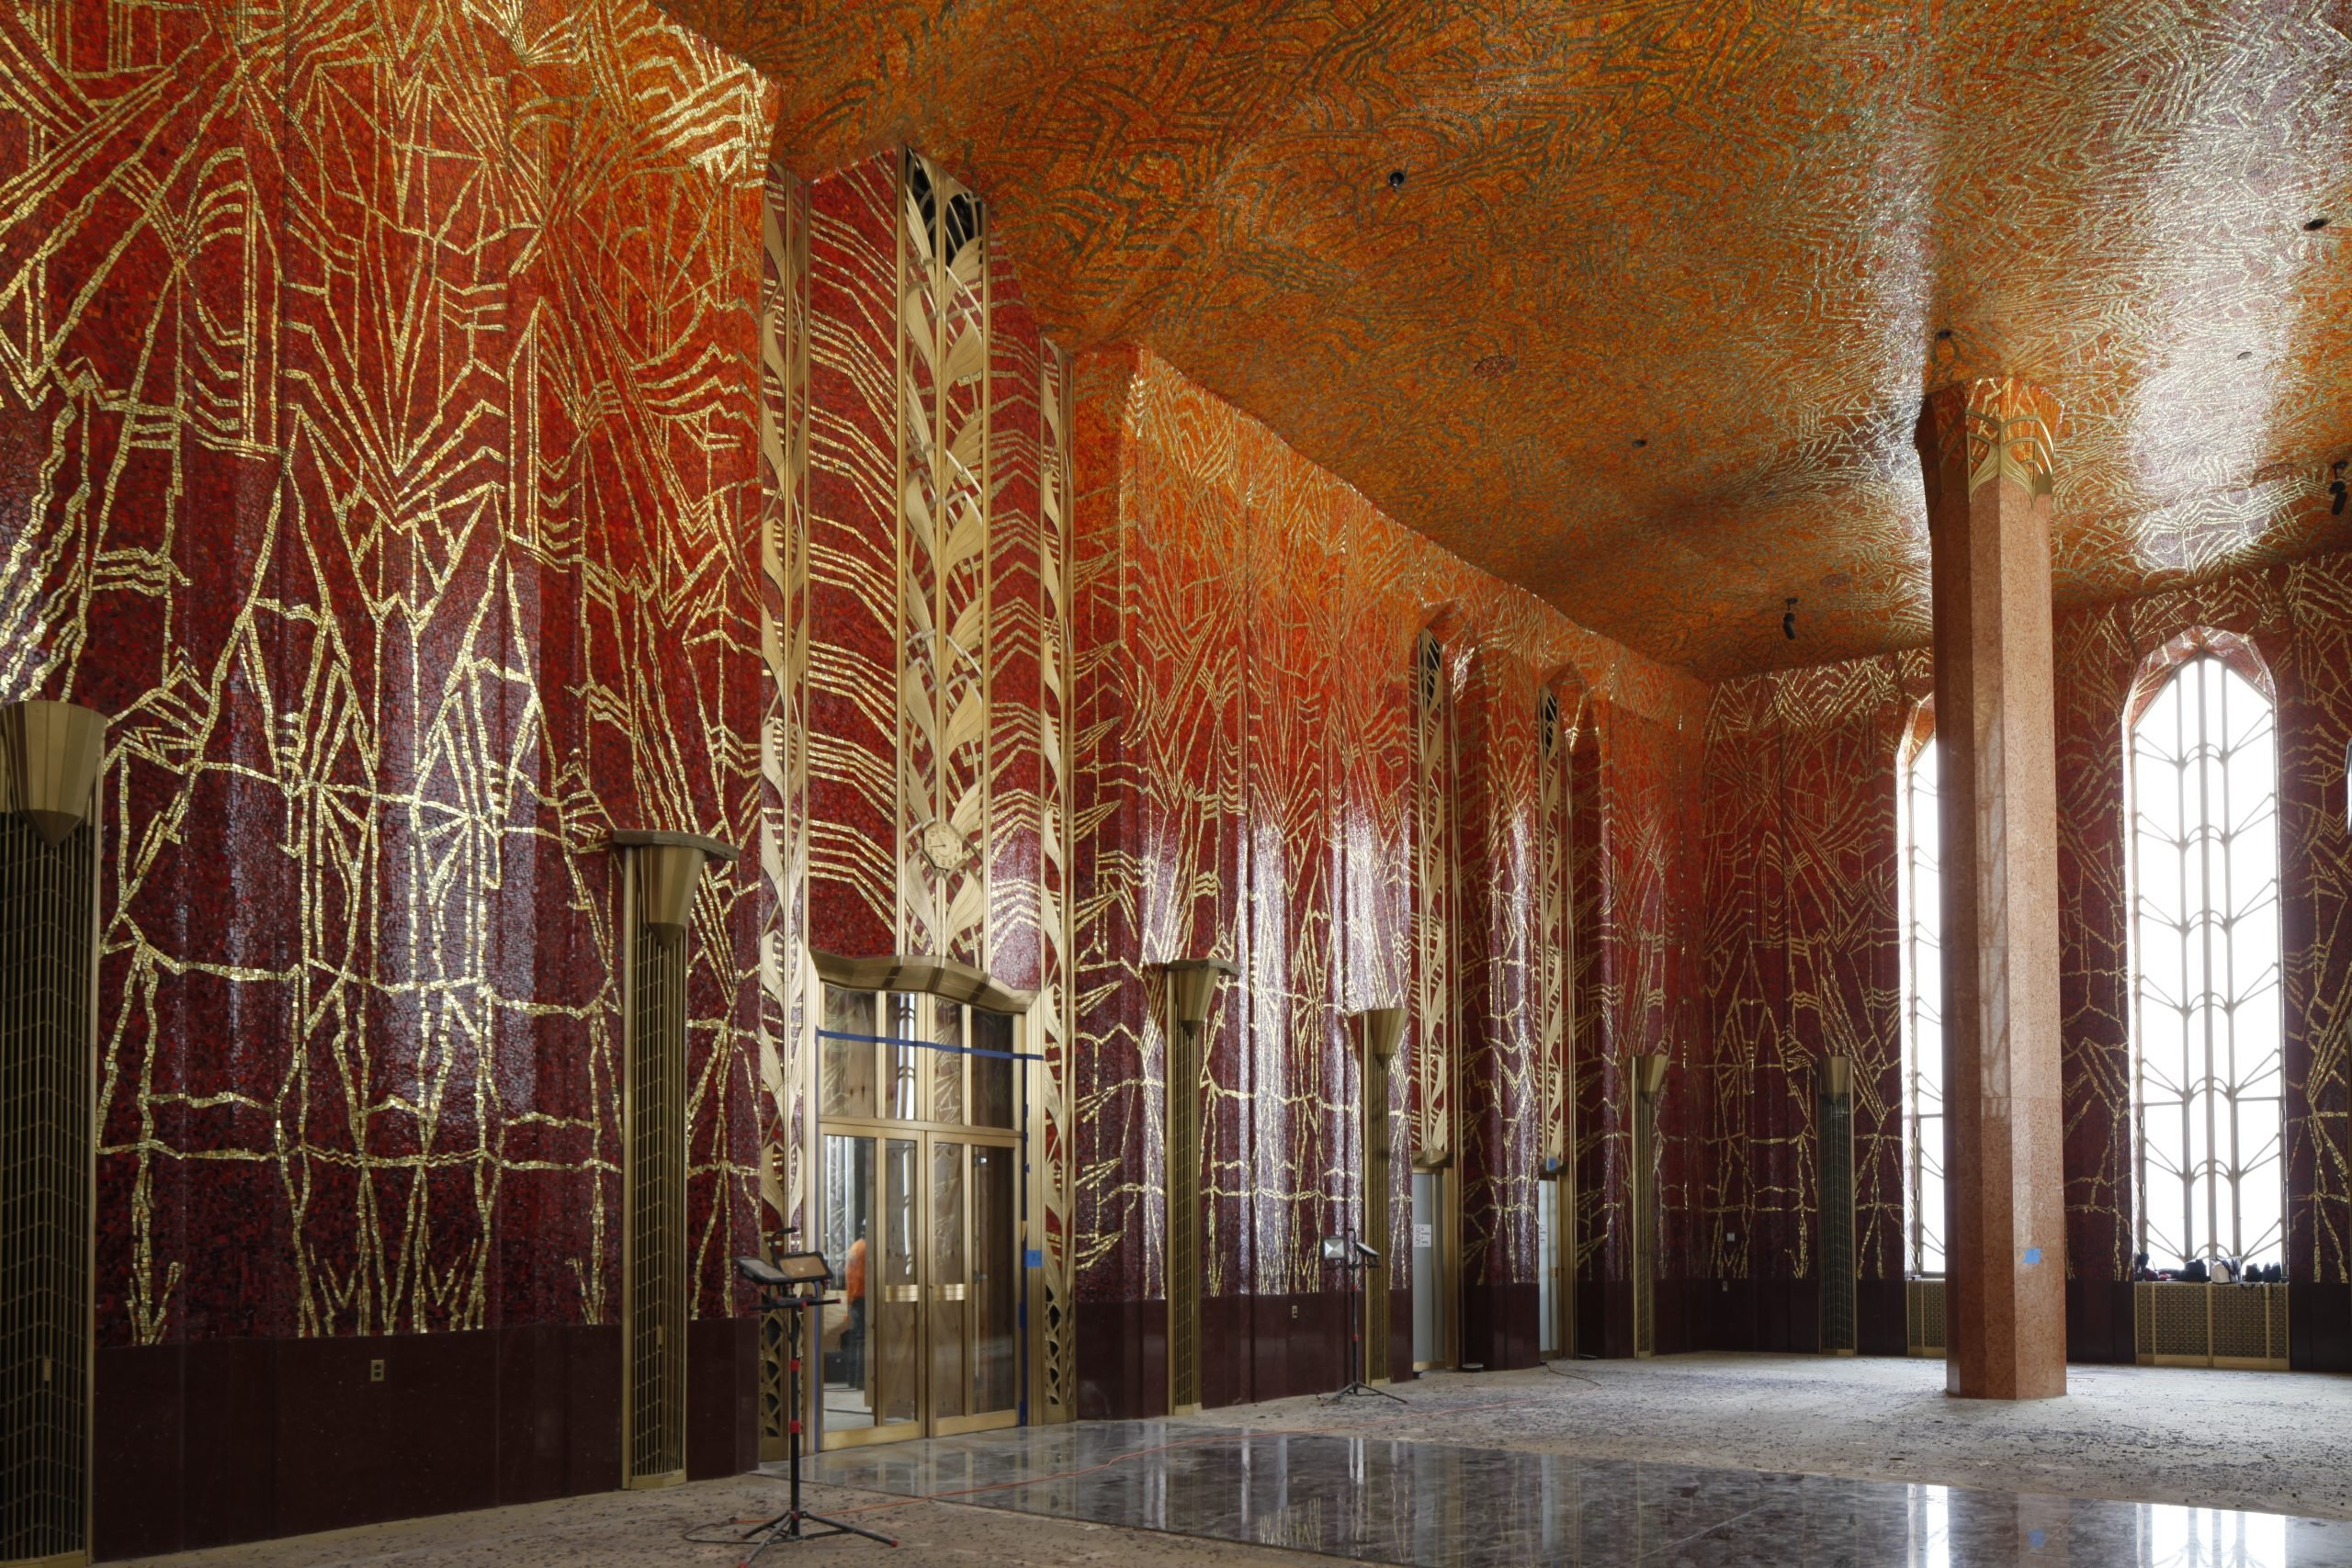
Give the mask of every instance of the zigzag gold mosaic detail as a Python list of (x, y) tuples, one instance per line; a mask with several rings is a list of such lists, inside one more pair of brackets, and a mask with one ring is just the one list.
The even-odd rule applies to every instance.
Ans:
[[(1067, 361), (1038, 336), (1007, 266), (989, 253), (984, 204), (920, 153), (906, 150), (867, 159), (810, 184), (771, 172), (766, 225), (770, 289), (761, 349), (770, 500), (765, 642), (779, 731), (764, 748), (771, 883), (779, 912), (767, 949), (769, 1014), (777, 1021), (771, 1189), (778, 1219), (797, 1224), (808, 1193), (812, 1017), (808, 953), (932, 953), (956, 958), (1037, 998), (1025, 1048), (1044, 1058), (1033, 1077), (1032, 1216), (1043, 1420), (1074, 1414), (1070, 913), (1070, 422)], [(764, 1443), (780, 1448), (775, 1332), (769, 1333)]]
[[(0, 388), (19, 487), (0, 531), (0, 697), (65, 695), (107, 714), (97, 1323), (104, 1346), (613, 1322), (619, 1280), (616, 912), (604, 840), (616, 826), (690, 829), (748, 844), (756, 829), (762, 688), (751, 536), (757, 481), (753, 363), (761, 174), (775, 89), (643, 0), (491, 9), (438, 1), (324, 10), (59, 0), (0, 16), (0, 117), (12, 128), (12, 220), (0, 238)], [(732, 1303), (726, 1256), (749, 1246), (756, 1186), (758, 884), (736, 873), (703, 891), (688, 983), (689, 1265), (697, 1312)]]

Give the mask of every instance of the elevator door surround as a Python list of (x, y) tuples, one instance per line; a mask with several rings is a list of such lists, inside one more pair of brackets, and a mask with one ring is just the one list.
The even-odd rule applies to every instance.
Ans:
[(925, 994), (855, 992), (828, 986), (820, 1042), (818, 1246), (834, 1267), (836, 1303), (823, 1310), (817, 1348), (822, 1443), (827, 1448), (983, 1430), (1019, 1424), (1023, 1371), (1021, 1295), (1023, 1193), (1022, 1075), (1017, 1069), (1013, 1020)]

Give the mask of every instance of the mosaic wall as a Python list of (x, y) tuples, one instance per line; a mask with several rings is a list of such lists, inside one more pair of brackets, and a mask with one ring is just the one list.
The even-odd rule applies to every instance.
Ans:
[(807, 953), (943, 953), (984, 970), (1006, 987), (1042, 993), (1041, 1034), (1023, 1046), (1045, 1057), (1039, 1122), (1046, 1207), (1035, 1238), (1045, 1259), (1048, 1406), (1070, 1393), (1069, 1025), (1069, 420), (1066, 361), (1037, 332), (1010, 264), (989, 243), (985, 206), (921, 156), (891, 151), (809, 185), (773, 173), (766, 204), (769, 301), (763, 345), (774, 497), (765, 532), (769, 583), (765, 631), (778, 722), (767, 744), (765, 859), (780, 912), (764, 972), (767, 1013), (779, 1022), (765, 1067), (778, 1110), (769, 1201), (772, 1222), (798, 1221), (811, 1127), (800, 1043), (813, 998)]
[[(1807, 1271), (1815, 1197), (1806, 1067), (1824, 1054), (1855, 1058), (1858, 1235), (1865, 1278), (1900, 1272), (1900, 1035), (1894, 762), (1905, 723), (1933, 679), (1923, 651), (1723, 682), (1708, 718), (1702, 870), (1715, 1104), (1709, 1126), (1712, 1224), (1744, 1239), (1720, 1250), (1717, 1266), (1727, 1276), (1800, 1278)], [(2192, 626), (2247, 637), (2269, 666), (2279, 691), (2287, 947), (2289, 1260), (2294, 1279), (2345, 1280), (2352, 1201), (2346, 1169), (2352, 1075), (2346, 1059), (2352, 973), (2345, 944), (2352, 909), (2352, 856), (2344, 829), (2343, 755), (2352, 731), (2352, 556), (2335, 555), (2095, 608), (2061, 611), (2056, 621), (2063, 1036), (2069, 1272), (2078, 1280), (2126, 1280), (2133, 1252), (2123, 710), (2147, 656)]]
[[(0, 698), (63, 696), (109, 714), (102, 1026), (100, 1334), (107, 1345), (611, 1321), (618, 1311), (617, 1043), (612, 828), (685, 828), (750, 846), (756, 828), (760, 627), (747, 540), (757, 482), (753, 354), (760, 173), (773, 100), (758, 77), (633, 0), (502, 16), (442, 4), (321, 15), (75, 1), (8, 10), (0, 118), (18, 194), (0, 250), (8, 452), (0, 463)], [(729, 1309), (726, 1259), (751, 1234), (761, 1104), (752, 1040), (761, 886), (750, 863), (709, 877), (695, 909), (690, 998), (692, 1221), (699, 1311)]]
[(1805, 1279), (1817, 1272), (1816, 1066), (1825, 1057), (1846, 1056), (1853, 1065), (1857, 1256), (1865, 1279), (1900, 1278), (1903, 1213), (1895, 755), (1905, 721), (1932, 679), (1924, 651), (1727, 682), (1716, 687), (1707, 723), (1701, 871), (1706, 902), (1703, 945), (1713, 1078), (1707, 1136), (1713, 1157), (1706, 1202), (1710, 1273), (1724, 1278)]
[[(1605, 642), (1437, 550), (1148, 352), (1085, 355), (1078, 366), (1080, 818), (1080, 1294), (1091, 1300), (1147, 1300), (1159, 1293), (1161, 1048), (1150, 966), (1175, 957), (1223, 956), (1241, 965), (1248, 984), (1223, 987), (1210, 1030), (1208, 1293), (1289, 1294), (1328, 1289), (1317, 1244), (1351, 1213), (1353, 1068), (1343, 1013), (1408, 1000), (1416, 976), (1412, 876), (1428, 799), (1412, 681), (1420, 629), (1436, 626), (1457, 733), (1453, 800), (1461, 882), (1454, 919), (1462, 1058), (1454, 1079), (1469, 1285), (1529, 1287), (1534, 1280), (1535, 1120), (1512, 1112), (1540, 1094), (1532, 947), (1537, 922), (1538, 683), (1569, 671), (1620, 722), (1614, 874), (1634, 882), (1600, 951), (1617, 979), (1609, 1039), (1622, 1047), (1679, 1026), (1683, 961), (1671, 921), (1689, 902), (1671, 868), (1672, 827), (1633, 825), (1636, 814), (1669, 814), (1688, 765), (1645, 761), (1675, 749), (1680, 713), (1693, 750), (1703, 689)], [(1409, 1031), (1400, 1055), (1398, 1104), (1426, 1041)]]
[(2352, 726), (2352, 556), (2335, 555), (2088, 611), (2062, 613), (2057, 620), (2063, 970), (2069, 1266), (2079, 1278), (2125, 1278), (2135, 1248), (2130, 1157), (2130, 1078), (2123, 705), (2146, 658), (2191, 626), (2238, 634), (2253, 641), (2278, 688), (2284, 917), (2290, 1273), (2297, 1280), (2346, 1281), (2352, 1244), (2352, 1184), (2346, 1179), (2352, 1071), (2346, 1055), (2352, 1015), (2352, 849), (2345, 832), (2344, 758)]

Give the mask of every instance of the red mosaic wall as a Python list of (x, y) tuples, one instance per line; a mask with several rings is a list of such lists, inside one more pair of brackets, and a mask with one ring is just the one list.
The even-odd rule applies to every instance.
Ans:
[[(1353, 1058), (1341, 1014), (1408, 997), (1412, 639), (1442, 615), (1458, 722), (1456, 783), (1463, 894), (1457, 945), (1464, 1050), (1458, 1072), (1467, 1331), (1487, 1337), (1490, 1365), (1533, 1355), (1535, 1126), (1518, 1111), (1533, 1094), (1537, 1025), (1531, 995), (1538, 682), (1571, 669), (1623, 716), (1612, 806), (1626, 825), (1608, 848), (1611, 875), (1635, 886), (1614, 904), (1612, 1039), (1621, 1043), (1679, 1028), (1684, 961), (1673, 922), (1689, 902), (1674, 866), (1674, 826), (1632, 818), (1673, 811), (1675, 768), (1648, 761), (1682, 712), (1693, 743), (1701, 689), (1607, 643), (1429, 546), (1161, 361), (1142, 353), (1089, 355), (1079, 367), (1080, 851), (1080, 1297), (1109, 1304), (1159, 1296), (1161, 1048), (1148, 966), (1173, 958), (1216, 954), (1241, 964), (1248, 983), (1224, 987), (1212, 1024), (1208, 1294), (1278, 1298), (1333, 1290), (1316, 1247), (1345, 1217), (1352, 1147)], [(1396, 1246), (1404, 1241), (1403, 1163), (1398, 1161)], [(1399, 1055), (1398, 1110), (1415, 1041)]]
[[(611, 1321), (618, 1291), (616, 914), (605, 835), (620, 825), (694, 829), (749, 848), (756, 827), (757, 605), (746, 541), (755, 505), (753, 352), (760, 177), (773, 99), (759, 79), (634, 0), (501, 16), (441, 5), (320, 17), (79, 2), (8, 11), (0, 118), (21, 201), (0, 245), (10, 362), (0, 500), (0, 697), (64, 696), (108, 714), (99, 1321), (107, 1345)], [(716, 875), (696, 908), (691, 981), (693, 1237), (704, 1312), (729, 1310), (726, 1256), (749, 1237), (761, 1116), (752, 1070), (759, 881), (741, 865)]]
[[(1895, 758), (1904, 723), (1931, 678), (1924, 651), (1730, 681), (1716, 687), (1707, 723), (1701, 875), (1707, 889), (1703, 945), (1713, 1084), (1708, 1118), (1707, 1276), (1744, 1283), (1808, 1281), (1818, 1277), (1816, 1063), (1838, 1055), (1853, 1061), (1857, 1256), (1866, 1281), (1901, 1279), (1903, 1214)], [(1817, 1307), (1811, 1294), (1750, 1286), (1759, 1316), (1754, 1332), (1772, 1348), (1810, 1345), (1812, 1322), (1772, 1324), (1772, 1300), (1802, 1317)]]
[[(1797, 1278), (1807, 1274), (1816, 1197), (1811, 1157), (1811, 1091), (1800, 1070), (1824, 1054), (1856, 1059), (1859, 1236), (1865, 1280), (1900, 1276), (1900, 980), (1896, 942), (1894, 762), (1903, 728), (1932, 674), (1917, 652), (1728, 682), (1716, 688), (1708, 723), (1702, 872), (1715, 1107), (1708, 1124), (1713, 1217), (1724, 1278)], [(2343, 754), (2352, 732), (2352, 557), (2336, 555), (2059, 615), (2056, 624), (2063, 1033), (2071, 1336), (2077, 1357), (2130, 1359), (2130, 1306), (2104, 1287), (2127, 1279), (2133, 1247), (2122, 714), (2127, 693), (2148, 654), (2196, 626), (2248, 637), (2269, 666), (2279, 692), (2288, 1034), (2290, 1269), (2298, 1281), (2345, 1281), (2352, 1194), (2346, 1177), (2346, 1117), (2352, 1107), (2345, 1031), (2352, 987), (2346, 927), (2352, 915), (2352, 852), (2344, 830)], [(2297, 1298), (2297, 1364), (2339, 1364), (2347, 1335), (2339, 1292)]]

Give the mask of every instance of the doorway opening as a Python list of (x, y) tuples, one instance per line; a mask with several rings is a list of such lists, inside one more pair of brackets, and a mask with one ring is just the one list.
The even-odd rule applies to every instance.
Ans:
[(929, 994), (854, 990), (828, 985), (820, 1030), (816, 1208), (818, 1247), (835, 1265), (840, 1302), (823, 1312), (816, 1354), (822, 1448), (1013, 1427), (1022, 1421), (1027, 1356), (1021, 1313), (1027, 1095), (1015, 1018)]

